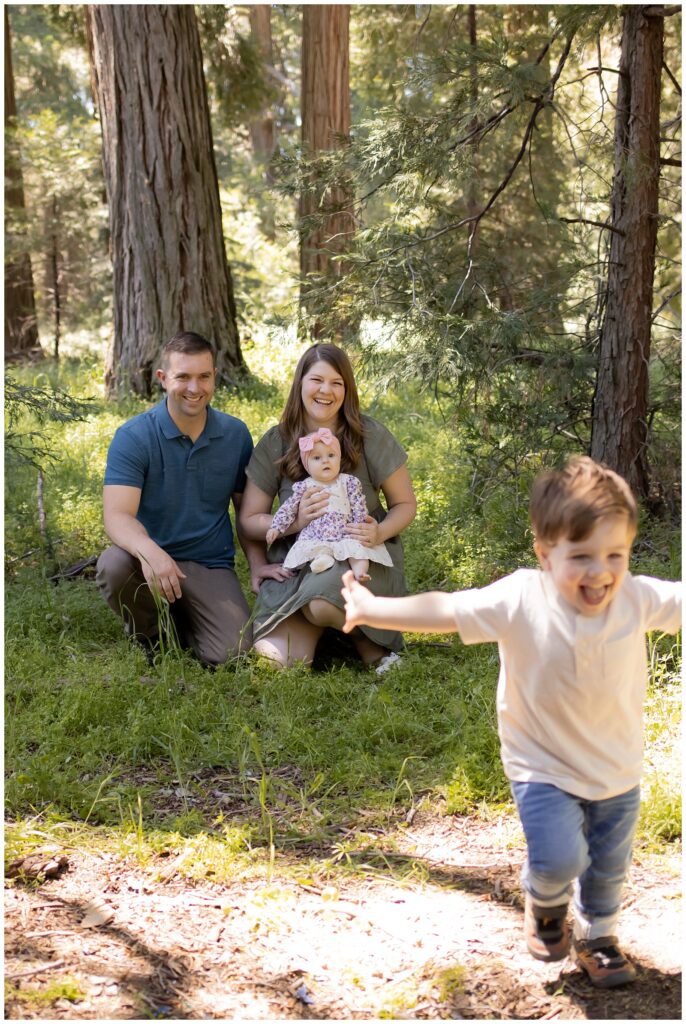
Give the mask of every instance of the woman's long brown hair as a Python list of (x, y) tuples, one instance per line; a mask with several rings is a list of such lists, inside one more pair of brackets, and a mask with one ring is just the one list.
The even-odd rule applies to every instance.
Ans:
[(343, 350), (329, 342), (311, 346), (302, 356), (297, 365), (293, 381), (279, 425), (281, 434), (288, 447), (280, 462), (281, 468), (288, 478), (294, 480), (304, 479), (307, 474), (300, 460), (298, 439), (308, 433), (301, 395), (302, 381), (313, 365), (320, 360), (329, 364), (343, 380), (345, 389), (344, 402), (338, 414), (338, 424), (335, 432), (341, 445), (341, 471), (350, 473), (356, 468), (362, 453), (364, 432), (359, 405), (359, 398), (350, 359)]

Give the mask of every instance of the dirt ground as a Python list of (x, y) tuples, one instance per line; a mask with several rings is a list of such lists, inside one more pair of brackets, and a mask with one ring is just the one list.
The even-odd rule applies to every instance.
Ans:
[[(594, 990), (570, 961), (544, 965), (528, 957), (521, 936), (521, 895), (518, 878), (524, 851), (519, 825), (510, 817), (487, 823), (473, 818), (444, 818), (420, 811), (409, 826), (388, 834), (387, 870), (347, 876), (334, 884), (276, 869), (271, 880), (230, 884), (190, 881), (161, 861), (145, 867), (113, 856), (69, 851), (69, 870), (38, 885), (9, 882), (5, 892), (6, 1017), (10, 1019), (477, 1019), (548, 1020), (681, 1019), (682, 926), (679, 859), (637, 855), (627, 888), (621, 928), (622, 944), (640, 969), (637, 983), (608, 993)], [(416, 864), (408, 882), (392, 866)]]

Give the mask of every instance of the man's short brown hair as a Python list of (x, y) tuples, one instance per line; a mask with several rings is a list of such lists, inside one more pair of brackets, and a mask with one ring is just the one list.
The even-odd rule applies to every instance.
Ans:
[(544, 472), (537, 477), (533, 485), (530, 504), (530, 516), (536, 540), (541, 542), (554, 543), (562, 537), (573, 542), (584, 540), (591, 532), (599, 519), (613, 515), (626, 515), (629, 527), (635, 532), (638, 518), (637, 503), (627, 482), (616, 472), (586, 456), (571, 457), (565, 469)]
[(205, 352), (210, 352), (214, 366), (216, 362), (216, 354), (215, 349), (211, 342), (197, 333), (189, 331), (182, 331), (173, 336), (162, 348), (160, 359), (160, 364), (164, 367), (170, 354), (176, 352), (184, 354), (193, 355)]

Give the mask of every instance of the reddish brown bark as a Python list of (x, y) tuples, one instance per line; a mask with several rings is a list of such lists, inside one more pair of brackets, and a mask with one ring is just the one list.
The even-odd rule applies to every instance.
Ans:
[(649, 495), (649, 479), (646, 452), (647, 437), (648, 369), (650, 356), (653, 285), (658, 216), (660, 82), (663, 50), (663, 20), (658, 8), (641, 5), (625, 7), (618, 91), (616, 100), (615, 159), (611, 219), (612, 226), (605, 315), (601, 329), (596, 387), (593, 408), (591, 454), (623, 475), (640, 495)]
[[(252, 40), (255, 44), (265, 65), (271, 66), (273, 62), (271, 24), (271, 9), (269, 5), (257, 4), (250, 6), (249, 15)], [(270, 111), (264, 111), (263, 116), (250, 123), (250, 132), (254, 155), (261, 162), (268, 165), (273, 155), (276, 143), (276, 131), (274, 118)]]
[(103, 133), (103, 152), (110, 218), (114, 298), (114, 336), (105, 375), (110, 394), (125, 386), (148, 396), (161, 347), (178, 330), (193, 330), (209, 338), (216, 347), (220, 381), (230, 382), (243, 364), (237, 332), (232, 280), (225, 253), (208, 105), (194, 8), (188, 5), (88, 5), (96, 86)]
[[(349, 5), (303, 5), (302, 58), (302, 136), (303, 150), (306, 155), (341, 148), (350, 130), (349, 49)], [(301, 271), (301, 294), (306, 295), (308, 275), (314, 274), (337, 279), (344, 273), (344, 265), (332, 261), (333, 256), (343, 253), (354, 230), (354, 219), (350, 207), (350, 195), (345, 187), (335, 187), (303, 194), (300, 201), (300, 217), (305, 219), (301, 233), (300, 261)], [(315, 216), (318, 220), (317, 226), (308, 223), (306, 218)]]

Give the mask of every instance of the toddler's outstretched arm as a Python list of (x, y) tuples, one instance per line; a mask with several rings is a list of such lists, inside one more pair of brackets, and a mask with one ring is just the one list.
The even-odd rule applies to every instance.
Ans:
[(377, 628), (432, 633), (458, 632), (453, 612), (450, 595), (439, 592), (428, 592), (400, 598), (377, 597), (356, 581), (352, 572), (348, 571), (343, 576), (342, 594), (345, 602), (346, 619), (343, 632), (351, 632), (357, 625), (366, 624)]

